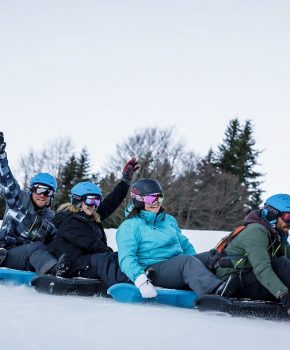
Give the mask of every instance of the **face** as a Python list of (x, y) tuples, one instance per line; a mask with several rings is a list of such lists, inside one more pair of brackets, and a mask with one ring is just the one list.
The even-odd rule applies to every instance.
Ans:
[(83, 201), (81, 207), (81, 208), (84, 213), (89, 216), (90, 216), (95, 212), (96, 208), (96, 206), (90, 206), (86, 205)]
[(149, 195), (143, 197), (144, 204), (144, 208), (146, 211), (158, 213), (161, 207), (164, 198), (162, 193), (156, 193), (155, 194)]
[(290, 223), (285, 222), (281, 217), (278, 217), (276, 225), (276, 228), (281, 232), (288, 236), (290, 227)]
[(34, 192), (32, 192), (32, 200), (36, 207), (40, 208), (44, 208), (45, 206), (49, 205), (51, 199), (43, 194), (38, 194)]
[(152, 205), (144, 204), (144, 207), (145, 211), (158, 213), (160, 209), (161, 205), (160, 203), (156, 202), (156, 205), (154, 202), (154, 206)]
[(50, 187), (42, 185), (43, 184), (36, 184), (32, 187), (31, 191), (32, 195), (31, 196), (33, 202), (36, 207), (41, 208), (50, 205), (50, 199), (53, 197), (54, 193), (53, 189), (50, 188)]

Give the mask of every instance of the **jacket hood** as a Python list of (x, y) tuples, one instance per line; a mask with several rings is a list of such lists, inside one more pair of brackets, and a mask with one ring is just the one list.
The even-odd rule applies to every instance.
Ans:
[(255, 210), (251, 212), (244, 218), (244, 220), (243, 224), (246, 225), (254, 223), (257, 223), (263, 225), (269, 232), (275, 236), (278, 236), (276, 235), (280, 233), (264, 219), (261, 216), (261, 210)]

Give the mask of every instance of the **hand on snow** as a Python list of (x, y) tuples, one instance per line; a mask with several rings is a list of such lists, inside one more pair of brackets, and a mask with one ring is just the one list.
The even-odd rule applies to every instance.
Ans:
[(149, 280), (145, 274), (141, 274), (135, 281), (135, 285), (139, 290), (143, 298), (152, 298), (156, 297), (157, 293), (156, 289), (152, 283)]
[(0, 154), (4, 153), (6, 145), (6, 143), (4, 141), (4, 137), (3, 132), (0, 132)]
[(129, 185), (131, 184), (131, 182), (133, 175), (134, 172), (139, 169), (139, 164), (136, 158), (132, 158), (127, 162), (122, 171), (123, 176), (122, 179), (125, 182)]
[(290, 316), (290, 295), (288, 292), (287, 294), (283, 296), (280, 300), (282, 304), (286, 309), (289, 316)]

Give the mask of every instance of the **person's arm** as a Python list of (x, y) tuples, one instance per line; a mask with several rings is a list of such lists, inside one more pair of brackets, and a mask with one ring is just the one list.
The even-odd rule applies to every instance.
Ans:
[(7, 155), (5, 151), (6, 144), (4, 141), (4, 136), (2, 132), (0, 132), (0, 192), (6, 201), (7, 206), (11, 208), (15, 205), (20, 194), (20, 187), (18, 183), (14, 178), (8, 163)]
[(102, 221), (109, 217), (121, 204), (125, 198), (128, 192), (134, 172), (139, 169), (138, 161), (134, 157), (127, 162), (122, 171), (122, 177), (121, 181), (117, 184), (111, 193), (105, 197), (105, 198), (101, 203), (97, 211), (100, 216), (101, 220)]
[(141, 237), (139, 232), (137, 223), (129, 219), (123, 222), (118, 229), (116, 233), (116, 239), (118, 250), (118, 254), (119, 264), (121, 269), (123, 273), (127, 275), (129, 279), (133, 282), (137, 279), (140, 275), (145, 273), (144, 269), (138, 264), (138, 259), (137, 255), (138, 245), (141, 240)]
[(170, 215), (172, 222), (172, 226), (173, 224), (176, 229), (177, 235), (182, 249), (184, 254), (187, 255), (196, 255), (196, 253), (195, 249), (189, 240), (182, 232), (175, 218), (171, 216)]
[(118, 256), (120, 268), (135, 285), (139, 290), (143, 298), (152, 298), (156, 297), (157, 293), (156, 289), (147, 276), (143, 268), (138, 264), (138, 260), (137, 253), (139, 241), (142, 239), (138, 231), (138, 225), (134, 224), (134, 222), (132, 226), (131, 220), (127, 220), (121, 225), (117, 231), (116, 237), (118, 249)]
[(107, 195), (101, 203), (98, 209), (97, 208), (97, 212), (100, 216), (101, 221), (103, 221), (111, 215), (121, 204), (125, 198), (128, 192), (129, 186), (128, 184), (122, 181), (120, 181), (115, 187), (112, 192)]

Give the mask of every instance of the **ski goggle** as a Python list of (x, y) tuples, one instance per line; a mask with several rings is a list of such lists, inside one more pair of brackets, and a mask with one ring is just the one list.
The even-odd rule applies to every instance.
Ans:
[(49, 187), (44, 186), (40, 185), (35, 185), (37, 186), (33, 186), (31, 191), (36, 194), (38, 195), (42, 195), (48, 197), (52, 197), (54, 193), (54, 190)]
[(97, 207), (99, 206), (101, 201), (101, 197), (97, 196), (87, 196), (84, 201), (85, 205), (89, 206), (93, 206)]
[(290, 225), (290, 212), (284, 212), (281, 218), (282, 218), (282, 220), (286, 223)]
[(163, 193), (156, 193), (150, 194), (143, 196), (136, 194), (131, 192), (131, 195), (132, 199), (136, 199), (136, 200), (144, 203), (145, 204), (150, 205), (157, 204), (161, 205), (164, 199)]

